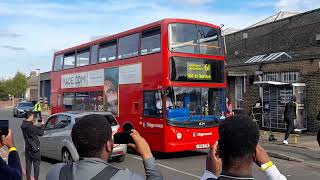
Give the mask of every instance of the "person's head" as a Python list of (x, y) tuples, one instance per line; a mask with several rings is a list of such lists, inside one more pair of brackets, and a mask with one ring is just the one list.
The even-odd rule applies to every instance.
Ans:
[(24, 114), (26, 121), (33, 121), (34, 119), (34, 113), (31, 111), (26, 111), (25, 116)]
[(241, 116), (237, 115), (238, 116), (233, 116), (226, 119), (219, 127), (219, 154), (222, 159), (223, 165), (223, 169), (225, 170), (242, 165), (242, 166), (247, 165), (251, 165), (255, 157), (256, 146), (257, 146), (259, 139), (259, 129), (256, 123), (245, 116)]
[(113, 148), (112, 131), (111, 127), (107, 119), (102, 115), (94, 114), (86, 115), (80, 118), (74, 125), (71, 132), (72, 140), (78, 152), (80, 157), (97, 157), (107, 161), (112, 152)]

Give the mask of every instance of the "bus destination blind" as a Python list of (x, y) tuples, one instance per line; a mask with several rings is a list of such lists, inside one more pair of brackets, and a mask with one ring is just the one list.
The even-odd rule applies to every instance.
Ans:
[(212, 80), (211, 71), (211, 64), (200, 63), (194, 62), (187, 62), (187, 79), (190, 80)]

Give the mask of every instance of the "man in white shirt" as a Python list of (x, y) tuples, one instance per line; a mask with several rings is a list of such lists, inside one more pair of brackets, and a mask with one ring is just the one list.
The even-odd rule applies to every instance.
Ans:
[(275, 165), (274, 165), (265, 151), (258, 143), (259, 139), (259, 129), (254, 121), (249, 120), (247, 117), (241, 116), (233, 116), (226, 119), (219, 127), (219, 141), (212, 146), (209, 152), (206, 163), (206, 170), (200, 180), (214, 180), (212, 179), (227, 180), (236, 179), (249, 180), (254, 179), (252, 175), (252, 168), (254, 163), (259, 166), (266, 176), (268, 180), (286, 180), (286, 177), (281, 174)]

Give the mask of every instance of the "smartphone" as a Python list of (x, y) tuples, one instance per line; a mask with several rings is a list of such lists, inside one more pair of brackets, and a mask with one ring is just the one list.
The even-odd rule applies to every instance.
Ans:
[(114, 134), (114, 144), (127, 144), (131, 143), (133, 144), (135, 143), (133, 139), (130, 134), (132, 132), (130, 132), (124, 131), (126, 132), (121, 132)]
[(9, 135), (8, 134), (9, 125), (9, 121), (7, 120), (0, 120), (0, 136), (4, 135), (5, 136)]

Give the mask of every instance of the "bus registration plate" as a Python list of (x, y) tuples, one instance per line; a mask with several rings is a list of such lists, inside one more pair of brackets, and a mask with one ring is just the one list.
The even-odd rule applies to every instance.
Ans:
[(210, 145), (208, 144), (198, 144), (197, 143), (196, 148), (199, 149), (209, 148)]

